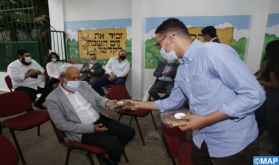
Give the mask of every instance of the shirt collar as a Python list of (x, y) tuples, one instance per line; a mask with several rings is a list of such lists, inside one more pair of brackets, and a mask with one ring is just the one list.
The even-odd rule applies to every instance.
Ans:
[(185, 62), (190, 63), (193, 59), (194, 53), (197, 47), (199, 47), (199, 46), (202, 42), (196, 39), (195, 39), (190, 46), (183, 56), (180, 60), (180, 63), (184, 64)]
[(67, 91), (59, 84), (59, 86), (62, 90), (63, 92), (66, 96), (70, 94), (74, 94)]
[(218, 37), (216, 37), (212, 38), (209, 42), (213, 42), (213, 40), (214, 40)]

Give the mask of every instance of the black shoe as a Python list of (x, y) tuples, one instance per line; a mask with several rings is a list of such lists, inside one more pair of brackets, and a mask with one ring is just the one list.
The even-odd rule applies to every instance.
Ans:
[(275, 156), (279, 156), (279, 152), (276, 152), (273, 150), (268, 152), (270, 153), (270, 154)]
[(112, 159), (106, 158), (104, 155), (100, 154), (95, 155), (97, 156), (97, 160), (98, 159), (100, 164), (103, 165), (118, 165), (118, 163), (111, 160)]

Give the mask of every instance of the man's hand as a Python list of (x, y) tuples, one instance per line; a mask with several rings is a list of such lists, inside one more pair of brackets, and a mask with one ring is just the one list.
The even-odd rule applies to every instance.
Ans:
[(113, 81), (117, 78), (113, 73), (113, 72), (109, 74), (109, 78), (108, 79), (109, 81)]
[(124, 107), (122, 108), (130, 110), (136, 110), (142, 108), (142, 103), (144, 102), (132, 100), (125, 100), (124, 103)]
[(31, 69), (26, 72), (28, 73), (25, 73), (25, 78), (26, 78), (34, 76), (37, 76), (42, 73), (38, 70), (35, 69)]
[(84, 72), (90, 72), (92, 70), (88, 67), (85, 67), (84, 70)]
[(94, 124), (94, 131), (97, 132), (104, 132), (108, 130), (108, 128), (102, 125), (104, 124), (100, 123), (98, 124)]
[(206, 126), (207, 126), (206, 118), (205, 116), (191, 115), (187, 115), (185, 116), (180, 119), (185, 120), (187, 121), (187, 125), (179, 126), (179, 127), (182, 131), (193, 130), (204, 128)]
[(169, 74), (169, 72), (163, 71), (162, 74), (162, 76), (168, 76)]
[(118, 100), (108, 100), (105, 104), (106, 107), (111, 110), (115, 109), (117, 101)]
[(192, 130), (201, 129), (209, 125), (214, 124), (221, 121), (225, 120), (229, 118), (229, 116), (222, 112), (218, 110), (216, 110), (216, 111), (204, 116), (194, 115), (186, 115), (186, 116), (182, 118), (189, 121), (188, 122), (187, 125), (178, 127), (183, 131), (190, 130)]

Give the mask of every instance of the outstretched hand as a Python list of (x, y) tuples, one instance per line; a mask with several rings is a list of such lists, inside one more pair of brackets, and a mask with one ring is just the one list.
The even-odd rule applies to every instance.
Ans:
[(124, 105), (123, 109), (132, 110), (134, 111), (140, 108), (141, 108), (142, 101), (141, 103), (141, 101), (129, 100), (124, 100)]
[(113, 110), (114, 110), (116, 106), (117, 100), (108, 100), (105, 104), (108, 109)]

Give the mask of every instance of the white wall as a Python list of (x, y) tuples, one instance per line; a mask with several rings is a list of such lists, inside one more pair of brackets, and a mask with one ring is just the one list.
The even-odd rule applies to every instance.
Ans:
[(90, 20), (95, 20), (114, 19), (127, 18), (131, 18), (131, 7), (132, 1), (130, 0), (64, 0), (64, 10), (65, 16), (64, 14), (65, 20), (63, 21), (71, 21)]
[(0, 72), (0, 81), (1, 79), (0, 84), (0, 90), (3, 91), (9, 91), (8, 87), (7, 87), (5, 82), (4, 79), (7, 74), (6, 72)]

